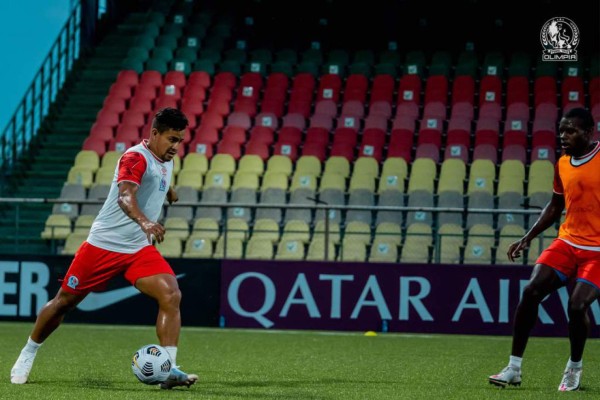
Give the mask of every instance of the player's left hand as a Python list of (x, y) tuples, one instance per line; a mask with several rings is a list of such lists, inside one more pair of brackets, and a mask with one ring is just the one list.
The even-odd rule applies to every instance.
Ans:
[(167, 193), (167, 201), (170, 203), (168, 204), (172, 204), (178, 201), (178, 197), (177, 193), (173, 188), (169, 188), (168, 192)]

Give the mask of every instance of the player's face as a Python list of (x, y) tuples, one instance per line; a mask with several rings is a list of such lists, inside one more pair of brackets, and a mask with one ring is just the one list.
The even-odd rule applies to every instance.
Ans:
[(564, 118), (560, 121), (559, 128), (559, 134), (561, 147), (567, 155), (576, 156), (584, 155), (590, 145), (590, 132), (582, 128), (581, 129), (581, 124), (578, 118)]
[(154, 129), (153, 128), (152, 137), (154, 140), (154, 145), (152, 149), (157, 157), (164, 161), (171, 161), (178, 152), (178, 148), (182, 144), (184, 136), (184, 131), (178, 131), (170, 129), (161, 133)]

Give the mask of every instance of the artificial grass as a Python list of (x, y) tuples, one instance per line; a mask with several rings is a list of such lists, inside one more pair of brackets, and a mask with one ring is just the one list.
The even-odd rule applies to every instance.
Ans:
[[(184, 371), (200, 374), (200, 382), (190, 388), (182, 388), (166, 391), (139, 383), (131, 372), (130, 363), (134, 351), (143, 345), (157, 342), (153, 327), (63, 324), (40, 349), (28, 385), (12, 385), (9, 380), (10, 370), (32, 327), (31, 323), (0, 323), (1, 362), (0, 367), (0, 399), (239, 399), (344, 399), (461, 399), (561, 399), (573, 395), (556, 392), (568, 356), (568, 340), (564, 338), (531, 338), (523, 366), (523, 385), (519, 388), (501, 389), (488, 384), (487, 376), (497, 372), (507, 364), (511, 337), (442, 335), (407, 335), (388, 333), (369, 338), (358, 332), (275, 331), (196, 328), (183, 327), (181, 335), (177, 362)], [(576, 394), (577, 398), (600, 399), (600, 339), (589, 339), (585, 352), (582, 391)]]

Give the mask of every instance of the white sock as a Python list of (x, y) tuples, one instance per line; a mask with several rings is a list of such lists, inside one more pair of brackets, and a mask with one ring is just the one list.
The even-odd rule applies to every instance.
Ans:
[(175, 346), (165, 346), (165, 348), (169, 354), (173, 363), (174, 367), (176, 365), (177, 351), (177, 347)]
[(24, 348), (23, 350), (30, 352), (35, 354), (39, 348), (42, 344), (40, 342), (39, 344), (35, 342), (29, 337), (27, 343)]
[(521, 369), (522, 359), (522, 357), (518, 357), (514, 356), (511, 355), (509, 358), (509, 366), (513, 368), (514, 369)]
[(572, 361), (570, 357), (567, 363), (567, 368), (570, 369), (581, 369), (582, 367), (582, 360), (581, 360), (577, 362)]

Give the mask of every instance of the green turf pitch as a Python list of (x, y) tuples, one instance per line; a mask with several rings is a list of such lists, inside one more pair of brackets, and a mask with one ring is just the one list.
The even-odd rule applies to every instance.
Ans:
[(131, 372), (131, 356), (137, 348), (156, 341), (153, 327), (64, 324), (40, 349), (29, 383), (25, 385), (11, 385), (9, 379), (10, 370), (33, 324), (13, 323), (0, 323), (0, 399), (145, 399), (285, 399), (294, 400), (317, 399), (442, 399), (487, 399), (558, 399), (573, 398), (600, 399), (600, 339), (589, 339), (584, 359), (583, 390), (577, 394), (558, 393), (557, 389), (568, 354), (568, 343), (566, 338), (531, 338), (524, 363), (523, 385), (519, 388), (500, 389), (487, 384), (487, 376), (500, 370), (507, 362), (510, 343), (509, 337), (380, 334), (375, 337), (366, 337), (361, 333), (183, 328), (180, 340), (178, 362), (183, 370), (200, 374), (200, 382), (191, 388), (179, 388), (168, 392), (139, 383)]

